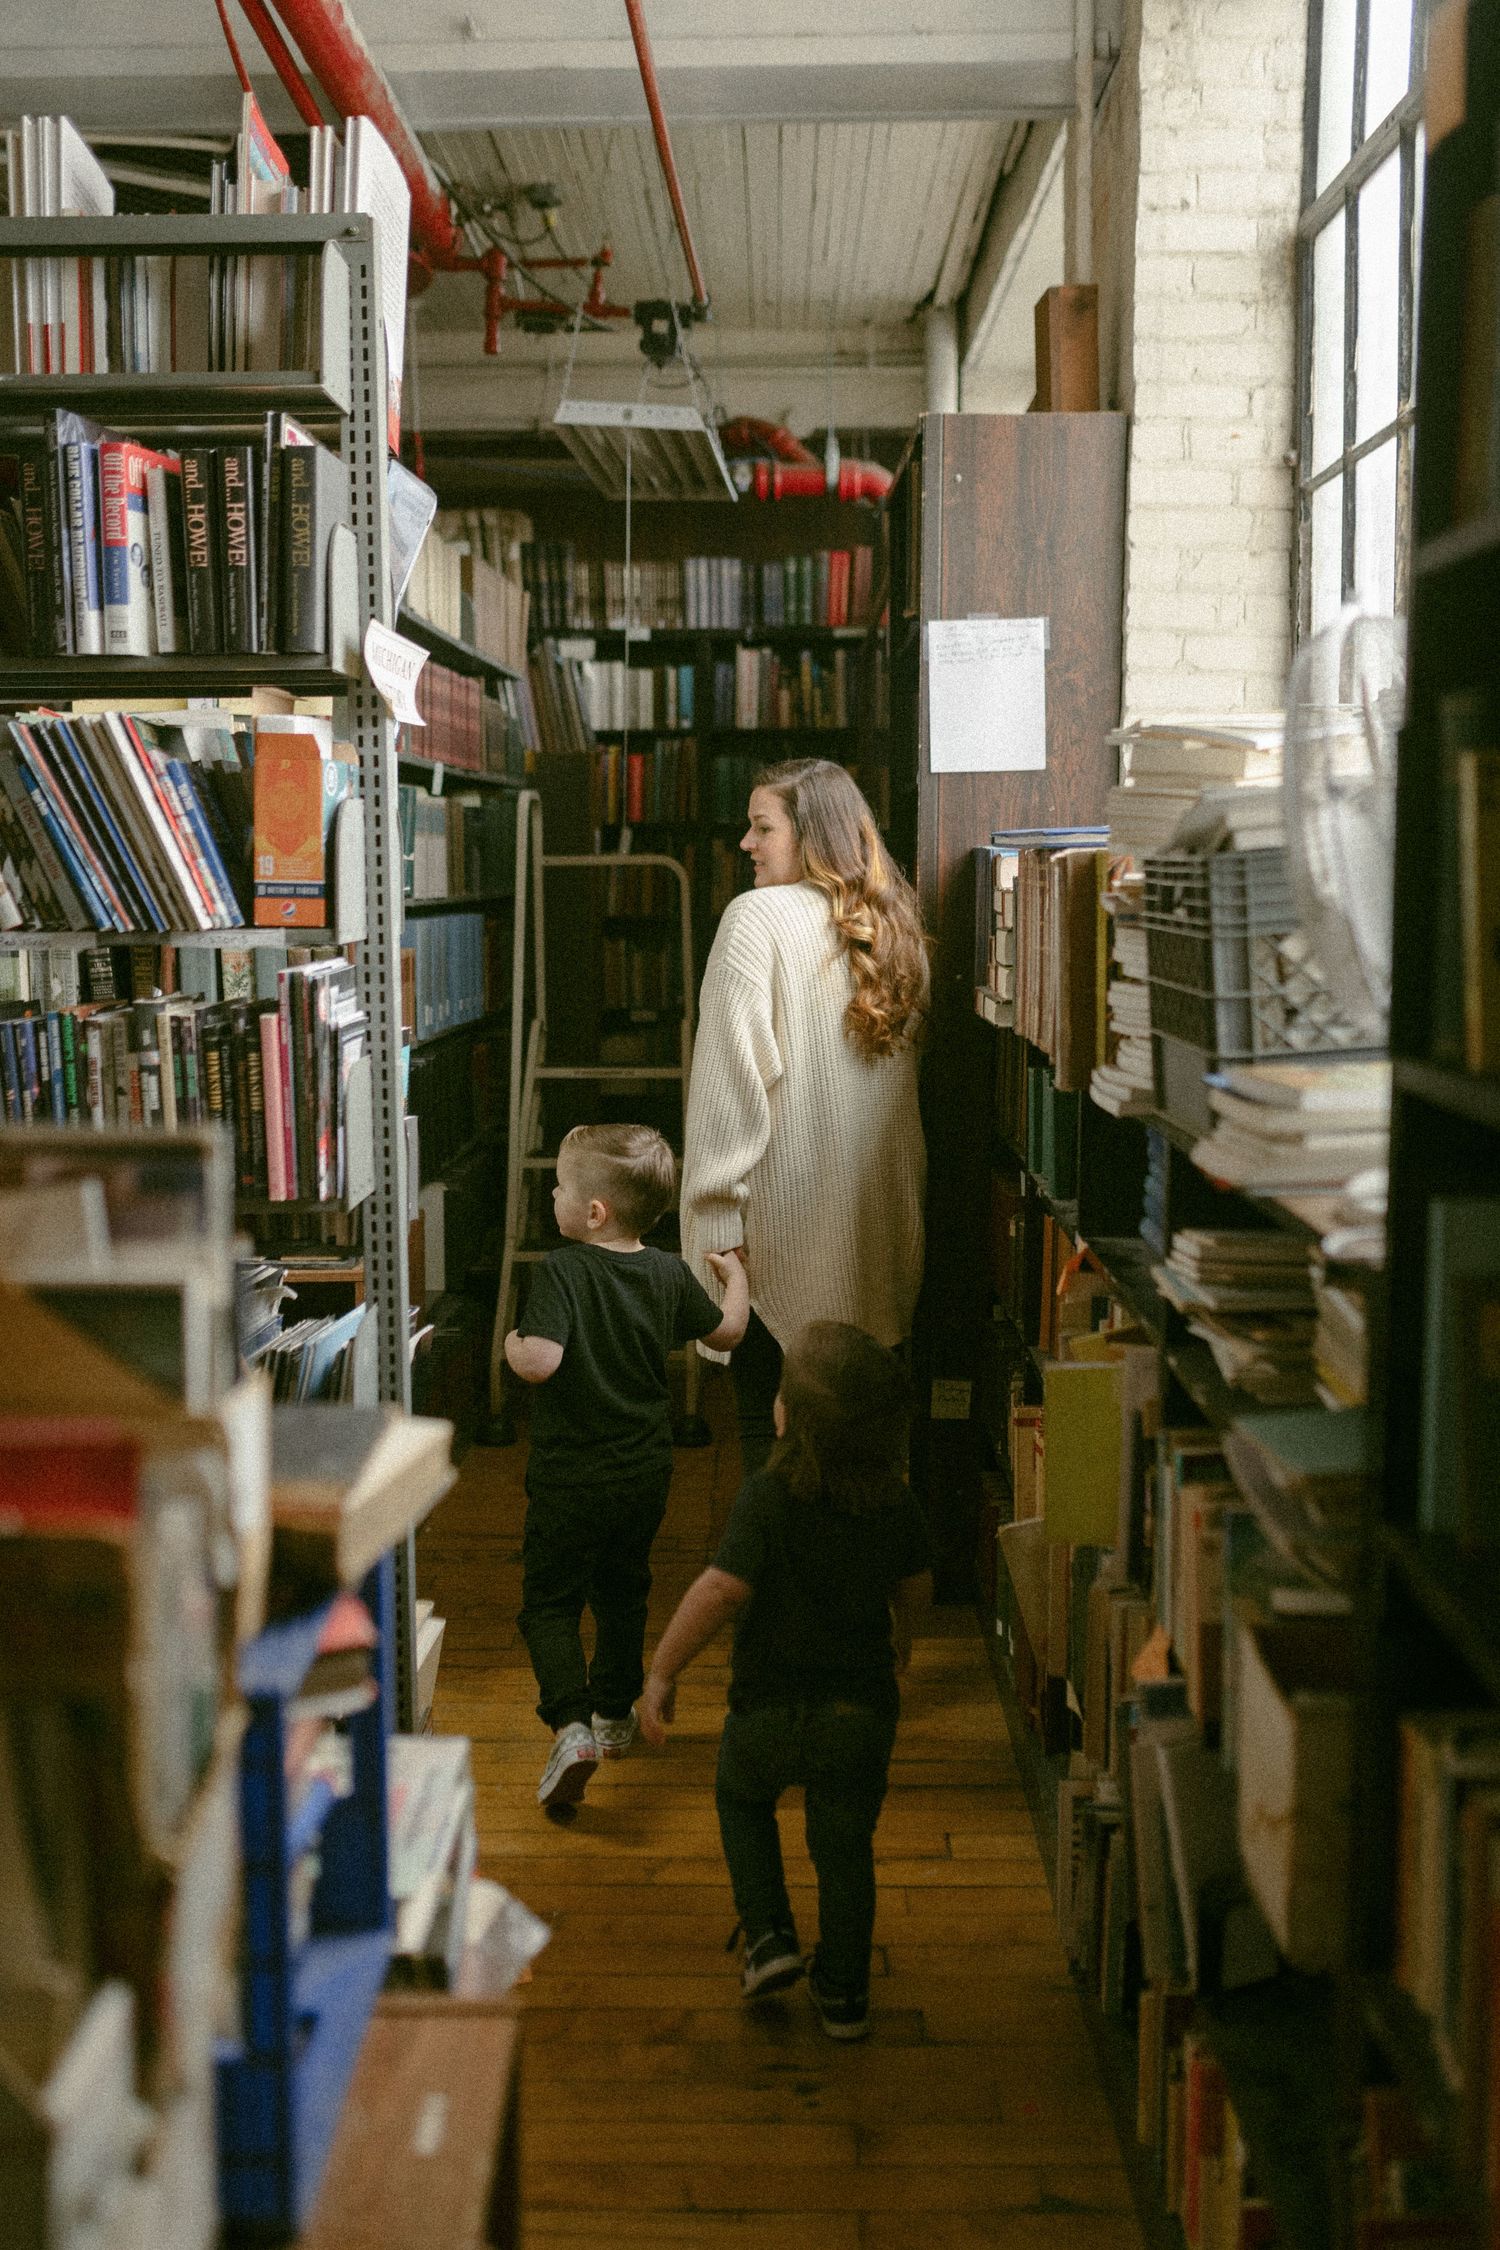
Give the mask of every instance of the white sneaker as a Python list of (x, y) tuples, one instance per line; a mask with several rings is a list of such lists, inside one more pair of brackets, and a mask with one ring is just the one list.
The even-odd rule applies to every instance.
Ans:
[(619, 1758), (634, 1744), (639, 1734), (639, 1724), (636, 1712), (633, 1708), (623, 1718), (612, 1719), (593, 1714), (591, 1722), (592, 1735), (601, 1755), (606, 1758)]
[(537, 1790), (537, 1804), (550, 1809), (578, 1805), (601, 1753), (590, 1728), (581, 1722), (574, 1722), (563, 1728), (557, 1735)]

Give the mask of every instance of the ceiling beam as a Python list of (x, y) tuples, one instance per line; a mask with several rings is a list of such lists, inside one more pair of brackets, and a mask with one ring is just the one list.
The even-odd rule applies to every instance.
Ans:
[[(965, 373), (992, 354), (1000, 326), (1025, 320), (1029, 348), (1032, 302), (1016, 307), (1010, 302), (1019, 277), (1027, 268), (1037, 231), (1057, 189), (1064, 158), (1066, 131), (1061, 122), (1046, 120), (1033, 124), (1018, 161), (1002, 182), (990, 209), (959, 310), (961, 367)], [(1052, 279), (1062, 281), (1061, 267)]]
[[(833, 332), (715, 327), (697, 332), (693, 345), (710, 403), (730, 417), (747, 414), (783, 423), (802, 436), (827, 424), (831, 384), (834, 417), (840, 427), (909, 428), (924, 407), (923, 337), (916, 323), (897, 326), (863, 326)], [(478, 323), (438, 327), (430, 324), (429, 302), (423, 300), (408, 339), (408, 366), (416, 364), (416, 384), (407, 386), (412, 407), (426, 428), (523, 428), (549, 423), (565, 386), (572, 342), (569, 335), (536, 336), (506, 329), (499, 358), (484, 357)], [(629, 401), (640, 395), (643, 364), (633, 331), (582, 336), (578, 339), (569, 388), (573, 396)], [(678, 400), (687, 394), (677, 386), (661, 394)]]

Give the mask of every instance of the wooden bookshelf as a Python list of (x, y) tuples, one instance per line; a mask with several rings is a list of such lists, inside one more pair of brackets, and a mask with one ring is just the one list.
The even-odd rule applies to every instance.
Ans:
[[(1020, 416), (928, 415), (922, 419), (886, 504), (889, 527), (890, 818), (893, 849), (916, 883), (935, 948), (933, 1013), (924, 1068), (924, 1113), (929, 1159), (927, 1279), (915, 1350), (919, 1415), (912, 1464), (932, 1511), (940, 1589), (951, 1598), (969, 1587), (980, 1502), (978, 1463), (962, 1422), (932, 1421), (921, 1410), (935, 1380), (973, 1382), (975, 1342), (987, 1309), (972, 1255), (974, 1215), (989, 1195), (986, 1149), (973, 1121), (987, 1113), (995, 1059), (991, 1036), (972, 1010), (974, 899), (968, 852), (1001, 828), (1099, 819), (1114, 772), (1105, 738), (1119, 714), (1125, 470), (1125, 418), (1109, 413)], [(1047, 671), (1047, 769), (1041, 773), (933, 773), (927, 700), (926, 623), (979, 614), (1048, 617), (1052, 635)]]

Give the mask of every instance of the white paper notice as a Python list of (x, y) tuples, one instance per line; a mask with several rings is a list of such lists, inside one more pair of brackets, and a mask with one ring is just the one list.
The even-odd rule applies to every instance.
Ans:
[(1045, 671), (1047, 620), (1043, 618), (973, 618), (932, 621), (927, 625), (930, 769), (935, 773), (1043, 770), (1046, 764)]
[(397, 721), (409, 725), (422, 726), (426, 723), (417, 709), (414, 698), (416, 684), (430, 652), (372, 619), (367, 628), (364, 643), (364, 658), (370, 678)]

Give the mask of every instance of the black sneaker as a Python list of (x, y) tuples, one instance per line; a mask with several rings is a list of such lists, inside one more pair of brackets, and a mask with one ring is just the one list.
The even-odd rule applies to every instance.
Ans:
[(799, 1980), (804, 1972), (804, 1963), (793, 1932), (771, 1930), (753, 1941), (747, 1939), (741, 1973), (742, 1995), (747, 1999), (757, 1999), (788, 1988)]
[(809, 1994), (823, 2030), (828, 2037), (843, 2042), (856, 2042), (867, 2037), (870, 2029), (868, 1995), (854, 1996), (836, 1993), (821, 1986), (815, 1972), (809, 1978)]

